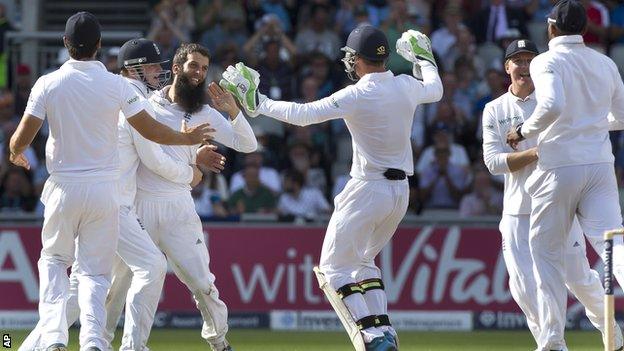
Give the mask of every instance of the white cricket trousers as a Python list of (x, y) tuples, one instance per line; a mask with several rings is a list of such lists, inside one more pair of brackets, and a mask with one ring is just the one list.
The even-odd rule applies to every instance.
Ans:
[[(604, 231), (623, 227), (613, 163), (599, 163), (597, 164), (569, 166), (546, 170), (536, 169), (527, 181), (525, 188), (532, 198), (529, 241), (538, 291), (539, 321), (540, 328), (539, 350), (556, 350), (565, 348), (564, 334), (567, 294), (565, 287), (566, 245), (569, 241), (569, 235), (575, 214), (578, 219), (582, 230), (597, 253), (602, 254), (604, 244), (603, 235)], [(620, 238), (614, 244), (614, 274), (620, 285), (624, 285), (624, 271), (622, 266), (624, 259), (624, 247)]]
[(43, 246), (38, 264), (40, 284), (39, 309), (41, 332), (41, 344), (45, 347), (55, 343), (68, 344), (68, 322), (66, 316), (66, 308), (69, 297), (69, 281), (67, 270), (75, 262), (75, 273), (78, 283), (81, 328), (79, 334), (81, 350), (94, 346), (104, 350), (108, 348), (108, 343), (104, 337), (106, 318), (106, 314), (104, 306), (107, 292), (110, 285), (110, 276), (119, 233), (119, 216), (118, 185), (117, 181), (107, 181), (96, 183), (78, 183), (58, 182), (51, 177), (45, 184), (41, 198), (45, 206), (42, 233)]
[[(322, 248), (319, 266), (331, 287), (335, 290), (347, 284), (357, 283), (367, 279), (377, 278), (381, 279), (381, 271), (375, 264), (374, 259), (391, 238), (406, 212), (409, 198), (409, 189), (407, 180), (370, 180), (350, 179), (340, 194), (334, 200), (334, 211), (329, 221)], [(387, 298), (384, 290), (372, 290), (363, 294), (351, 294), (343, 300), (355, 321), (367, 316), (387, 314)], [(379, 335), (380, 331), (376, 327), (362, 331), (366, 342)]]
[[(122, 287), (116, 278), (114, 269), (112, 283), (106, 301), (107, 323), (105, 337), (108, 344), (112, 341), (120, 314), (126, 303), (126, 313), (122, 343), (120, 350), (145, 350), (147, 342), (160, 296), (166, 272), (166, 261), (164, 256), (155, 245), (149, 235), (142, 227), (133, 208), (121, 207), (119, 215), (120, 233), (114, 267), (124, 273), (123, 278), (128, 278), (128, 284)], [(66, 309), (68, 325), (72, 325), (79, 317), (80, 309), (78, 305), (78, 284), (75, 264), (70, 279), (70, 296), (67, 302)], [(28, 351), (35, 350), (46, 347), (41, 343), (42, 326), (40, 322), (22, 344), (19, 350)]]
[(219, 293), (214, 283), (215, 279), (209, 268), (209, 255), (205, 240), (201, 221), (195, 210), (194, 202), (189, 192), (177, 196), (157, 197), (139, 192), (136, 198), (136, 206), (138, 215), (154, 242), (165, 254), (176, 275), (190, 290), (203, 319), (202, 336), (211, 345), (223, 343), (228, 330), (227, 319), (227, 308), (225, 304), (219, 297)]
[[(504, 260), (509, 274), (509, 285), (512, 296), (527, 318), (527, 324), (534, 338), (538, 342), (541, 330), (539, 322), (539, 311), (537, 299), (537, 286), (533, 270), (533, 260), (530, 253), (529, 244), (530, 215), (511, 215), (503, 214), (499, 227), (503, 241), (502, 247)], [(592, 270), (587, 259), (585, 239), (578, 220), (574, 219), (570, 233), (564, 248), (565, 262), (565, 283), (568, 288), (585, 308), (586, 314), (593, 325), (604, 334), (604, 320), (603, 289), (598, 272)], [(621, 338), (615, 343), (618, 347), (622, 346)], [(619, 327), (614, 331), (619, 335)]]

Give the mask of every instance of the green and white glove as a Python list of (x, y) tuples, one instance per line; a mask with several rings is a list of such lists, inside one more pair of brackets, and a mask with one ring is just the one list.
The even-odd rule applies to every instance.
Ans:
[(257, 110), (259, 105), (267, 98), (258, 92), (258, 88), (260, 80), (260, 76), (258, 72), (246, 66), (242, 62), (238, 62), (235, 67), (230, 65), (223, 73), (219, 85), (224, 89), (232, 93), (234, 97), (238, 100), (241, 105), (247, 112), (250, 117), (255, 117), (259, 114)]
[(412, 30), (410, 29), (402, 34), (402, 36), (397, 40), (396, 47), (397, 53), (407, 60), (416, 64), (418, 64), (420, 60), (425, 60), (433, 64), (437, 69), (437, 65), (433, 54), (430, 40), (426, 35), (418, 31)]

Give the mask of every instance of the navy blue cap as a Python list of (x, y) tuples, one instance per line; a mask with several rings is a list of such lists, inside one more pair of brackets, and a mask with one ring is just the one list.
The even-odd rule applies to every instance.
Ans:
[(518, 40), (514, 40), (506, 49), (505, 56), (505, 60), (506, 60), (515, 55), (519, 53), (525, 52), (532, 53), (538, 56), (539, 52), (535, 43), (530, 40), (524, 39), (520, 39)]
[(587, 25), (587, 15), (586, 10), (580, 2), (575, 0), (560, 0), (553, 8), (548, 17), (548, 22), (553, 24), (560, 30), (572, 34), (581, 34)]
[(390, 51), (386, 35), (380, 30), (370, 25), (362, 25), (355, 28), (348, 37), (346, 47), (341, 48), (343, 51), (352, 50), (358, 55), (370, 61), (382, 61), (388, 58)]
[(142, 38), (135, 38), (137, 39), (132, 39), (123, 44), (119, 51), (118, 58), (118, 68), (129, 67), (135, 65), (156, 64), (167, 62), (162, 59), (160, 50), (156, 43), (150, 40)]
[(78, 12), (69, 18), (66, 23), (65, 32), (65, 36), (72, 45), (79, 48), (94, 48), (101, 37), (101, 27), (96, 17), (92, 14), (88, 12)]

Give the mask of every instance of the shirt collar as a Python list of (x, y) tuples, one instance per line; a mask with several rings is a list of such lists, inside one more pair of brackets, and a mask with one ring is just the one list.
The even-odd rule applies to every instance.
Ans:
[(394, 75), (391, 70), (386, 70), (388, 71), (382, 72), (369, 73), (360, 78), (360, 79), (356, 84), (361, 82), (365, 83), (369, 81), (380, 81), (393, 77)]
[(523, 99), (513, 94), (512, 90), (511, 89), (511, 84), (508, 89), (509, 96), (515, 101), (518, 102), (524, 102), (535, 99), (535, 90), (525, 98)]
[(70, 58), (69, 60), (64, 63), (61, 67), (70, 67), (79, 70), (84, 70), (94, 68), (99, 69), (106, 70), (106, 68), (103, 63), (97, 60), (90, 60), (84, 61), (72, 59)]
[(580, 35), (565, 35), (563, 36), (559, 36), (552, 39), (551, 39), (548, 44), (550, 50), (551, 49), (558, 46), (569, 44), (584, 44), (583, 37)]

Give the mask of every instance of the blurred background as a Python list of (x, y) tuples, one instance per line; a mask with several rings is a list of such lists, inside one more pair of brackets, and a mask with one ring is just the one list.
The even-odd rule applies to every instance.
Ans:
[[(0, 329), (32, 328), (37, 319), (38, 288), (36, 262), (39, 255), (42, 206), (38, 199), (47, 176), (44, 152), (48, 129), (43, 128), (26, 154), (33, 168), (29, 171), (9, 165), (6, 151), (8, 140), (22, 116), (31, 88), (38, 77), (59, 67), (69, 58), (61, 39), (67, 17), (78, 11), (90, 11), (98, 17), (103, 28), (102, 47), (98, 58), (114, 73), (120, 44), (131, 38), (144, 37), (156, 41), (168, 60), (182, 42), (199, 42), (212, 53), (207, 81), (217, 81), (226, 66), (242, 61), (261, 72), (260, 91), (273, 99), (307, 102), (323, 98), (349, 84), (339, 59), (348, 33), (359, 24), (368, 23), (384, 30), (392, 48), (387, 67), (396, 74), (411, 74), (411, 65), (393, 52), (396, 39), (409, 28), (429, 34), (444, 86), (444, 98), (438, 103), (419, 106), (415, 113), (411, 136), (415, 169), (410, 181), (410, 204), (407, 217), (378, 261), (382, 269), (394, 323), (403, 330), (524, 329), (526, 322), (511, 298), (500, 250), (500, 238), (497, 227), (502, 206), (503, 178), (491, 176), (483, 164), (481, 145), (481, 114), (485, 104), (506, 92), (510, 82), (503, 68), (503, 51), (512, 40), (530, 37), (542, 51), (547, 50), (546, 17), (555, 0), (164, 0), (160, 1), (130, 0), (85, 1), (63, 0), (0, 0), (0, 271)], [(204, 181), (192, 190), (197, 210), (204, 221), (218, 288), (231, 311), (232, 328), (315, 329), (341, 329), (322, 296), (310, 269), (318, 259), (325, 226), (333, 207), (333, 198), (346, 184), (351, 163), (351, 139), (342, 119), (302, 128), (261, 117), (250, 120), (260, 145), (257, 152), (245, 155), (220, 148), (228, 162), (223, 174), (205, 173)], [(624, 0), (582, 0), (588, 11), (589, 29), (584, 39), (588, 46), (611, 56), (624, 71)], [(186, 289), (171, 275), (167, 279), (155, 327), (200, 327), (201, 320)], [(615, 131), (611, 135), (620, 190), (624, 195), (624, 134)], [(570, 303), (570, 328), (592, 328), (582, 316), (582, 308)]]

